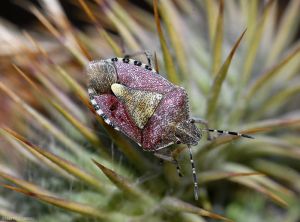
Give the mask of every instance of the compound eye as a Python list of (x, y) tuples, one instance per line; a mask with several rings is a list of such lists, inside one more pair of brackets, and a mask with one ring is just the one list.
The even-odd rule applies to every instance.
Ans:
[(181, 144), (182, 143), (179, 138), (175, 135), (176, 137), (176, 144)]
[(195, 123), (195, 120), (193, 119), (189, 119), (188, 122), (191, 123)]

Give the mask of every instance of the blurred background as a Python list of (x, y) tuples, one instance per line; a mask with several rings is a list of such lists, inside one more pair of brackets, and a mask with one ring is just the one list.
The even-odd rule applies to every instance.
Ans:
[[(9, 218), (19, 221), (178, 221), (275, 221), (300, 222), (300, 57), (299, 0), (248, 1), (236, 0), (198, 0), (194, 1), (168, 0), (152, 1), (62, 0), (8, 1), (0, 2), (0, 165), (0, 220)], [(211, 128), (240, 131), (256, 137), (252, 140), (214, 134), (214, 141), (206, 141), (207, 134), (193, 149), (200, 187), (200, 201), (194, 201), (189, 159), (184, 145), (169, 147), (175, 153), (180, 153), (179, 161), (185, 177), (177, 178), (175, 165), (168, 163), (161, 164), (151, 153), (144, 152), (128, 138), (110, 128), (94, 112), (87, 95), (87, 80), (85, 69), (90, 60), (103, 59), (144, 50), (155, 52), (157, 67), (164, 77), (188, 90), (191, 115), (207, 119)], [(141, 56), (136, 58), (145, 62), (145, 58)]]
[[(17, 6), (17, 1), (9, 0), (0, 2), (1, 5), (0, 10), (1, 17), (9, 21), (18, 26), (23, 28), (34, 25), (37, 22), (33, 14), (22, 8)], [(65, 0), (60, 1), (60, 2), (68, 18), (75, 26), (79, 28), (83, 26), (88, 24), (78, 17), (78, 13), (79, 11), (77, 7), (75, 7), (73, 1)], [(277, 20), (279, 20), (288, 4), (289, 4), (290, 0), (278, 0), (278, 16)], [(141, 0), (143, 1), (135, 0), (130, 0), (130, 2), (148, 11), (152, 11), (152, 9), (146, 2), (148, 1)], [(36, 5), (40, 7), (39, 1), (37, 0), (30, 0), (26, 1)], [(299, 31), (296, 36), (299, 38)], [(92, 0), (89, 1), (92, 2)], [(125, 2), (127, 1), (122, 1)]]

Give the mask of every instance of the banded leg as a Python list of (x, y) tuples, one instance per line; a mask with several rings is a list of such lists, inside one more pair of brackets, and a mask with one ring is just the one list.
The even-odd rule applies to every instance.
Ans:
[(183, 177), (183, 175), (182, 175), (180, 167), (178, 162), (175, 158), (174, 161), (176, 165), (176, 167), (177, 173), (179, 177)]
[(158, 152), (155, 152), (154, 155), (158, 158), (163, 161), (167, 161), (175, 164), (176, 165), (176, 169), (179, 177), (182, 177), (182, 175), (180, 167), (178, 162), (177, 159), (172, 156), (167, 156), (169, 155), (162, 154)]
[(155, 69), (158, 74), (159, 72), (159, 67), (157, 57), (156, 52), (154, 52), (154, 59)]
[(190, 160), (192, 168), (192, 172), (194, 185), (194, 194), (195, 200), (198, 200), (199, 195), (199, 191), (197, 178), (195, 166), (193, 159), (191, 147), (189, 144), (188, 147), (190, 156)]
[(128, 58), (128, 59), (136, 56), (144, 54), (146, 56), (147, 60), (148, 66), (152, 68), (152, 63), (153, 57), (150, 51), (146, 50), (144, 51), (142, 51), (130, 54), (126, 54), (125, 53), (124, 58)]

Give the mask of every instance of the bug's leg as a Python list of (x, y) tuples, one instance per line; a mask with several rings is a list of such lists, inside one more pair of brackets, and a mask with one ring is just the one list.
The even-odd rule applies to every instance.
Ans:
[(154, 154), (156, 157), (163, 161), (167, 161), (175, 164), (176, 165), (176, 169), (179, 176), (180, 177), (182, 177), (182, 175), (180, 167), (178, 162), (177, 159), (176, 160), (173, 156), (160, 153), (159, 151), (156, 151)]
[(176, 166), (177, 173), (179, 177), (182, 177), (183, 176), (181, 172), (181, 170), (178, 162), (177, 159), (174, 159)]
[(206, 120), (200, 118), (196, 118), (192, 117), (190, 121), (192, 122), (201, 124), (205, 126), (205, 130), (206, 130), (208, 135), (207, 138), (209, 141), (212, 140), (212, 137), (209, 130), (208, 123)]
[(161, 166), (164, 162), (164, 160), (163, 159), (159, 159), (159, 163)]
[(145, 50), (144, 53), (147, 59), (148, 64), (152, 69), (152, 66), (153, 56), (151, 52), (147, 50)]
[(130, 54), (126, 54), (125, 53), (124, 58), (129, 58), (127, 59), (144, 54), (146, 56), (147, 60), (148, 66), (152, 68), (152, 62), (153, 58), (152, 60), (153, 57), (151, 52), (147, 50), (143, 51), (141, 51)]
[(197, 178), (195, 166), (193, 159), (191, 147), (189, 144), (188, 147), (190, 156), (190, 160), (192, 168), (192, 172), (194, 185), (194, 192), (195, 200), (198, 200), (199, 195), (199, 191)]
[(157, 58), (156, 53), (155, 51), (154, 54), (154, 59), (155, 69), (158, 74), (159, 72), (159, 67)]

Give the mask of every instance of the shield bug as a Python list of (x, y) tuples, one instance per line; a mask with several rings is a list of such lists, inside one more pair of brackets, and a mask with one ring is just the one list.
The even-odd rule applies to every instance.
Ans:
[[(191, 146), (197, 145), (202, 136), (201, 132), (205, 130), (209, 132), (216, 132), (222, 134), (227, 134), (251, 138), (253, 137), (235, 132), (209, 129), (205, 121), (199, 119), (191, 118), (189, 110), (188, 97), (184, 88), (174, 85), (160, 75), (152, 68), (148, 58), (148, 65), (136, 60), (131, 59), (127, 56), (123, 58), (114, 58), (103, 60), (98, 60), (90, 62), (87, 68), (87, 73), (89, 78), (88, 89), (90, 100), (97, 114), (101, 116), (107, 124), (111, 125), (115, 129), (120, 131), (137, 143), (145, 151), (153, 151), (157, 157), (166, 160), (171, 161), (177, 164), (177, 172), (181, 175), (179, 167), (176, 159), (170, 155), (169, 156), (160, 151), (172, 144), (186, 144), (189, 150), (194, 186), (195, 199), (198, 199), (198, 186), (195, 167), (191, 150)], [(205, 124), (206, 128), (202, 131), (196, 127), (195, 123)]]

